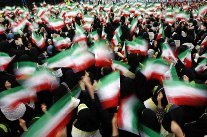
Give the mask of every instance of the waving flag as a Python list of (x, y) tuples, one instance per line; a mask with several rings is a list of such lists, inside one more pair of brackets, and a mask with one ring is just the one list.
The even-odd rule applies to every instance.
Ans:
[(126, 44), (126, 49), (128, 53), (138, 53), (142, 55), (147, 55), (148, 46), (146, 41), (142, 39), (138, 38), (134, 41), (127, 41)]
[(171, 59), (176, 60), (176, 58), (173, 53), (171, 49), (168, 44), (162, 44), (162, 55), (161, 56), (166, 59), (169, 60)]
[(195, 69), (197, 72), (203, 72), (206, 68), (207, 70), (207, 59), (205, 59), (199, 63)]
[(1, 52), (0, 53), (0, 71), (4, 71), (7, 67), (9, 63), (13, 60), (14, 56), (12, 57), (10, 57), (7, 53)]
[(119, 72), (114, 72), (110, 74), (101, 79), (98, 84), (98, 89), (97, 93), (100, 100), (104, 109), (112, 107), (116, 107), (118, 104), (118, 100), (120, 93), (120, 76)]
[(187, 50), (183, 52), (178, 56), (183, 64), (188, 68), (191, 68), (192, 64), (191, 58), (191, 54), (190, 50)]
[(52, 57), (46, 60), (45, 63), (46, 61), (48, 65), (46, 66), (49, 68), (61, 68), (61, 67), (65, 68), (69, 68), (73, 66), (74, 64), (72, 58), (72, 54), (71, 56), (72, 52), (71, 49), (66, 49), (68, 50), (63, 51)]
[(203, 40), (201, 44), (201, 46), (205, 47), (206, 45), (207, 47), (207, 35)]
[(198, 11), (198, 15), (203, 16), (206, 14), (207, 14), (207, 5), (203, 5), (205, 6), (201, 6)]
[(61, 19), (51, 19), (49, 20), (49, 24), (48, 24), (50, 29), (57, 30), (58, 30), (62, 29), (65, 25), (63, 20)]
[(129, 72), (129, 70), (130, 66), (124, 63), (119, 61), (113, 60), (113, 62), (112, 66), (111, 66), (113, 70), (119, 70), (120, 71), (122, 75), (127, 76), (127, 75)]
[(36, 32), (32, 32), (32, 41), (37, 47), (42, 48), (45, 46), (45, 40), (43, 36), (39, 34), (36, 34)]
[(131, 22), (130, 33), (131, 34), (133, 34), (134, 30), (135, 31), (138, 21), (138, 19), (136, 18)]
[(151, 60), (147, 61), (145, 65), (144, 66), (144, 67), (141, 72), (145, 75), (148, 79), (153, 78), (157, 79), (161, 81), (164, 79), (164, 75), (169, 69), (169, 68), (168, 64), (164, 62), (164, 61), (160, 59), (155, 59), (157, 60)]
[(37, 65), (37, 64), (33, 62), (18, 62), (18, 64), (16, 64), (18, 68), (16, 69), (15, 70), (15, 75), (18, 80), (23, 80), (27, 78), (32, 75), (34, 75), (32, 74), (36, 71)]
[(165, 93), (169, 103), (172, 103), (178, 105), (196, 106), (206, 106), (207, 104), (207, 87), (204, 85), (195, 84), (195, 86), (191, 86), (190, 84), (180, 81), (165, 81), (164, 84)]
[(56, 88), (59, 83), (59, 80), (55, 77), (53, 76), (51, 72), (44, 70), (39, 71), (35, 72), (32, 76), (25, 81), (24, 81), (22, 85), (26, 88), (31, 88), (37, 91), (37, 92), (39, 91), (46, 90), (50, 90)]
[(185, 20), (189, 20), (190, 16), (186, 13), (185, 12), (181, 12), (175, 15), (176, 19), (178, 19), (183, 20), (181, 19)]
[(31, 101), (29, 100), (33, 100), (36, 99), (36, 94), (35, 90), (21, 87), (14, 87), (16, 88), (9, 89), (0, 93), (0, 107), (11, 107), (11, 108), (16, 106), (20, 103), (26, 103)]
[(91, 52), (95, 54), (95, 65), (98, 67), (105, 67), (109, 66), (107, 67), (111, 66), (112, 62), (113, 56), (111, 53), (110, 48), (106, 45), (105, 41), (99, 41), (95, 42), (93, 46), (90, 48)]
[(128, 97), (121, 100), (121, 104), (118, 110), (117, 117), (118, 128), (119, 128), (138, 135), (139, 134), (138, 127), (138, 117), (137, 112), (139, 108), (140, 104), (139, 100), (135, 97), (137, 96), (132, 95)]
[(56, 49), (59, 50), (63, 48), (67, 48), (69, 46), (70, 40), (69, 38), (57, 37), (55, 38), (53, 38), (53, 42)]
[(27, 132), (24, 132), (23, 137), (45, 137), (43, 136), (51, 137), (56, 136), (57, 132), (66, 126), (67, 124), (70, 120), (73, 114), (73, 110), (77, 107), (80, 101), (80, 100), (73, 98), (70, 93), (68, 93), (55, 103), (44, 115), (31, 126)]
[(164, 29), (162, 24), (160, 24), (159, 29), (158, 36), (157, 34), (156, 40), (158, 40), (162, 38), (165, 38)]

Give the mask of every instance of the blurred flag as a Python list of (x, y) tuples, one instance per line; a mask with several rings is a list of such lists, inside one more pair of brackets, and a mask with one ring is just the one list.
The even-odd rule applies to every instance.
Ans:
[(195, 106), (206, 106), (207, 104), (207, 85), (195, 84), (195, 86), (191, 86), (191, 85), (182, 81), (165, 81), (164, 84), (165, 93), (169, 103), (172, 103), (178, 105)]
[(104, 109), (113, 107), (117, 107), (118, 103), (118, 101), (120, 93), (120, 75), (118, 71), (114, 72), (113, 72), (101, 79), (98, 84), (98, 89), (97, 93), (102, 105)]
[(6, 53), (2, 52), (0, 52), (0, 71), (4, 71), (7, 67), (11, 61), (12, 61), (15, 56), (11, 57)]
[(70, 120), (73, 114), (73, 110), (77, 107), (80, 101), (81, 100), (75, 99), (77, 98), (72, 97), (70, 93), (68, 93), (55, 103), (43, 116), (32, 125), (31, 126), (27, 132), (24, 132), (23, 137), (51, 137), (56, 136), (57, 132), (64, 128)]
[(164, 75), (169, 69), (169, 68), (168, 64), (164, 62), (165, 61), (161, 59), (158, 59), (154, 60), (150, 60), (145, 63), (144, 67), (141, 71), (147, 78), (148, 79), (153, 78), (157, 79), (161, 81), (164, 79)]
[(36, 98), (36, 91), (32, 89), (26, 88), (24, 88), (20, 86), (21, 87), (17, 87), (9, 89), (0, 93), (0, 105), (1, 109), (3, 107), (9, 107), (13, 108), (14, 106), (14, 108), (20, 103), (26, 103), (31, 101), (29, 100), (35, 100)]
[(191, 56), (191, 52), (188, 48), (187, 50), (178, 55), (178, 56), (181, 61), (187, 68), (191, 68), (192, 64)]
[(36, 32), (32, 32), (32, 41), (37, 47), (41, 48), (45, 47), (45, 40), (43, 36), (39, 34), (36, 34)]

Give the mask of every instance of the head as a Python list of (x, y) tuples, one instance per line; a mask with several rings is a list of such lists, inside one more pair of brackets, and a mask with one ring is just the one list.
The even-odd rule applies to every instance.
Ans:
[(5, 85), (6, 89), (10, 89), (11, 87), (11, 82), (7, 80), (8, 81), (5, 81), (4, 87)]

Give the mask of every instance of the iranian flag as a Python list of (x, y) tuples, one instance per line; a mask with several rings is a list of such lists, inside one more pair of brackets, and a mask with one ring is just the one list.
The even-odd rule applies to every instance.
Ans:
[(37, 11), (37, 16), (41, 18), (44, 14), (46, 9), (44, 8), (39, 8)]
[(92, 53), (85, 51), (86, 52), (81, 52), (74, 55), (72, 57), (74, 64), (75, 65), (71, 68), (75, 71), (73, 72), (79, 72), (85, 70), (91, 66), (95, 63), (94, 55)]
[(98, 41), (96, 42), (95, 42), (93, 46), (90, 48), (91, 52), (95, 54), (95, 65), (98, 67), (110, 67), (112, 63), (113, 56), (110, 51), (110, 49), (105, 43), (105, 41)]
[(83, 34), (84, 32), (83, 28), (76, 23), (75, 26), (76, 27), (75, 30), (77, 34)]
[(116, 72), (113, 72), (101, 79), (98, 84), (98, 89), (97, 93), (102, 105), (104, 109), (113, 107), (117, 107), (118, 103), (118, 101), (120, 93), (120, 76), (119, 72), (115, 71)]
[(35, 100), (36, 98), (36, 91), (32, 89), (26, 88), (24, 88), (20, 86), (21, 87), (17, 87), (10, 89), (9, 89), (0, 93), (0, 107), (9, 107), (14, 108), (20, 103), (26, 103), (31, 101), (29, 100)]
[(172, 62), (170, 68), (165, 74), (165, 80), (179, 80), (179, 78), (177, 74), (176, 69), (173, 65), (173, 64)]
[(166, 96), (169, 103), (172, 103), (178, 105), (195, 106), (206, 106), (207, 104), (207, 87), (206, 85), (196, 84), (193, 86), (192, 86), (189, 84), (182, 81), (165, 81), (164, 83), (164, 87)]
[(63, 51), (52, 57), (46, 60), (45, 63), (46, 61), (48, 65), (46, 66), (49, 68), (69, 68), (73, 66), (74, 64), (72, 60), (71, 49), (70, 49)]
[(126, 49), (128, 53), (138, 53), (142, 55), (147, 55), (148, 46), (146, 41), (142, 39), (138, 38), (133, 41), (128, 41), (126, 44)]
[(43, 36), (39, 34), (36, 34), (36, 32), (32, 32), (32, 41), (37, 47), (42, 48), (45, 46), (45, 40)]
[(198, 15), (203, 16), (207, 13), (207, 5), (203, 5), (205, 6), (201, 6), (198, 11)]
[(162, 44), (162, 55), (161, 56), (166, 59), (168, 60), (173, 59), (175, 62), (176, 58), (173, 53), (171, 49), (168, 44)]
[(206, 68), (207, 70), (207, 59), (205, 59), (199, 63), (195, 69), (195, 71), (199, 72), (203, 72)]
[(192, 64), (191, 57), (191, 53), (189, 49), (183, 52), (178, 56), (181, 61), (187, 68), (191, 68)]
[(122, 48), (121, 54), (125, 57), (127, 56), (126, 46), (124, 45), (126, 45), (124, 41), (124, 44)]
[(44, 70), (39, 71), (35, 72), (32, 76), (25, 81), (24, 81), (22, 85), (26, 88), (30, 88), (36, 90), (38, 93), (38, 91), (47, 90), (53, 89), (57, 87), (59, 83), (58, 79), (55, 79), (57, 78), (53, 76), (51, 72)]
[(190, 16), (186, 13), (185, 12), (181, 12), (175, 15), (176, 19), (185, 20), (189, 20)]
[(119, 38), (118, 34), (115, 34), (112, 39), (112, 41), (111, 39), (112, 44), (116, 46), (117, 45), (121, 42), (120, 37)]
[(158, 36), (157, 34), (156, 40), (159, 40), (161, 38), (165, 38), (164, 29), (162, 24), (160, 24), (159, 29)]
[(130, 34), (133, 34), (136, 28), (138, 21), (138, 19), (136, 17), (131, 23), (130, 30)]
[(129, 73), (129, 68), (131, 67), (123, 62), (118, 61), (114, 60), (113, 61), (112, 66), (111, 66), (113, 70), (119, 70), (121, 74), (121, 75), (128, 76), (127, 74)]
[(36, 63), (27, 61), (28, 62), (19, 62), (16, 64), (18, 68), (15, 69), (15, 75), (18, 80), (23, 80), (31, 76), (35, 72), (37, 67)]
[(65, 48), (69, 46), (70, 40), (69, 38), (58, 37), (54, 37), (56, 38), (53, 38), (53, 42), (56, 49), (59, 50), (63, 48)]
[(169, 69), (169, 68), (168, 64), (164, 62), (165, 61), (161, 59), (158, 59), (154, 60), (150, 60), (145, 63), (144, 67), (141, 72), (145, 75), (147, 79), (153, 78), (157, 79), (161, 81), (164, 79), (164, 75)]
[(171, 25), (175, 22), (173, 18), (167, 17), (166, 19), (165, 17), (165, 22), (169, 24), (170, 25)]
[(22, 31), (25, 27), (25, 26), (29, 24), (29, 21), (26, 19), (22, 19), (24, 20), (20, 21), (16, 24), (12, 25), (12, 31), (15, 33), (22, 33)]
[(87, 42), (87, 38), (85, 34), (84, 35), (84, 31), (82, 27), (81, 27), (77, 24), (75, 24), (76, 28), (76, 33), (73, 39), (73, 42)]
[(205, 47), (206, 45), (207, 47), (207, 35), (203, 40), (201, 44), (201, 46)]
[(57, 133), (65, 127), (71, 119), (72, 115), (73, 115), (73, 111), (78, 105), (80, 101), (81, 100), (75, 99), (77, 98), (72, 97), (70, 93), (68, 93), (55, 103), (43, 116), (32, 125), (31, 126), (27, 132), (24, 132), (23, 137), (52, 137), (56, 136)]
[(4, 33), (5, 31), (6, 30), (4, 26), (0, 25), (0, 35)]
[(12, 61), (15, 56), (11, 57), (6, 53), (2, 52), (0, 52), (0, 71), (3, 71), (7, 68), (8, 64)]
[(48, 24), (50, 29), (57, 30), (55, 31), (62, 29), (65, 25), (63, 20), (61, 19), (50, 19)]
[(120, 38), (122, 34), (122, 32), (121, 27), (119, 26), (114, 32), (114, 36), (116, 33)]
[(138, 135), (139, 134), (138, 125), (138, 117), (137, 112), (140, 106), (140, 102), (139, 101), (135, 95), (131, 95), (131, 96), (125, 98), (121, 100), (121, 104), (118, 110), (117, 116), (117, 120), (118, 128)]

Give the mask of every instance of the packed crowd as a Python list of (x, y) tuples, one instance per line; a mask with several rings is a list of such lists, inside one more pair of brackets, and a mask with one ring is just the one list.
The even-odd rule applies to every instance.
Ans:
[(31, 10), (24, 7), (4, 7), (0, 9), (0, 133), (0, 137), (14, 137), (18, 136), (33, 137), (43, 137), (47, 136), (64, 137), (68, 136), (77, 137), (140, 137), (145, 136), (156, 137), (160, 136), (171, 137), (204, 137), (207, 133), (207, 3), (203, 1), (190, 3), (185, 2), (157, 3), (111, 3), (105, 4), (75, 3), (51, 5), (45, 3), (33, 4)]

